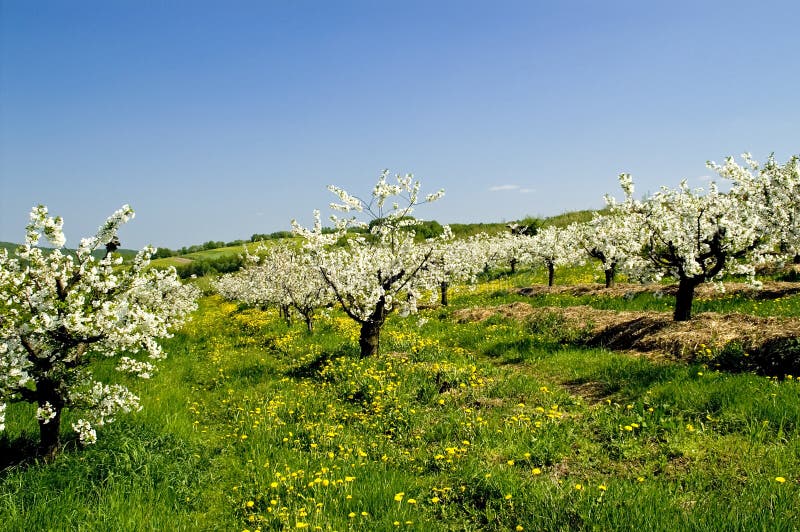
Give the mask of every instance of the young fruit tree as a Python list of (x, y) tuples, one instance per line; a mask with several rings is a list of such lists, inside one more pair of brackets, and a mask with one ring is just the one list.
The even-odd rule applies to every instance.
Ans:
[(555, 270), (556, 266), (578, 263), (582, 259), (578, 242), (579, 229), (575, 223), (565, 228), (550, 226), (539, 230), (531, 239), (530, 246), (526, 251), (532, 263), (543, 263), (548, 270), (548, 287), (554, 286)]
[[(62, 218), (49, 216), (46, 206), (32, 208), (24, 244), (13, 255), (4, 250), (0, 254), (0, 413), (10, 401), (35, 403), (40, 433), (40, 451), (49, 458), (59, 451), (62, 415), (66, 409), (82, 414), (72, 425), (83, 445), (96, 441), (95, 427), (112, 421), (117, 413), (140, 409), (138, 397), (121, 384), (110, 384), (96, 380), (92, 371), (94, 360), (117, 358), (117, 371), (148, 379), (155, 371), (154, 362), (165, 357), (156, 339), (170, 336), (169, 330), (181, 324), (195, 307), (196, 289), (181, 284), (174, 270), (147, 269), (154, 247), (144, 247), (130, 264), (122, 264), (122, 258), (114, 258), (111, 248), (118, 245), (116, 234), (119, 227), (134, 216), (133, 210), (126, 205), (109, 217), (94, 237), (82, 239), (76, 253), (66, 252)], [(42, 235), (55, 247), (49, 250), (36, 247)], [(92, 254), (93, 250), (106, 245), (105, 258), (98, 260)]]
[(630, 217), (630, 227), (637, 232), (643, 245), (640, 254), (646, 261), (641, 266), (656, 279), (669, 275), (679, 280), (673, 317), (676, 322), (690, 320), (695, 288), (701, 283), (719, 278), (725, 272), (749, 275), (752, 281), (755, 271), (755, 266), (763, 261), (773, 247), (773, 235), (764, 230), (767, 226), (763, 216), (763, 207), (758, 198), (749, 198), (743, 193), (742, 184), (735, 183), (728, 193), (720, 192), (713, 182), (707, 192), (702, 189), (690, 189), (684, 180), (676, 190), (665, 187), (643, 201), (633, 199), (633, 182), (629, 174), (621, 174), (620, 183), (626, 196), (622, 204), (611, 203), (612, 211)]
[(464, 282), (473, 283), (477, 281), (477, 277), (484, 269), (487, 262), (487, 247), (482, 243), (482, 239), (473, 237), (458, 240), (454, 238), (449, 226), (445, 226), (443, 234), (436, 238), (429, 241), (433, 246), (433, 253), (428, 265), (424, 270), (423, 274), (430, 277), (430, 283), (434, 286), (438, 285), (440, 290), (440, 304), (446, 307), (449, 303), (448, 296), (448, 289), (453, 282)]
[(607, 215), (595, 214), (591, 220), (577, 225), (577, 240), (580, 246), (588, 256), (599, 261), (604, 272), (605, 282), (605, 287), (610, 288), (615, 285), (616, 275), (621, 268), (628, 270), (633, 266), (632, 262), (637, 260), (641, 244), (636, 238), (636, 234), (629, 226), (631, 219), (618, 213)]
[(220, 278), (215, 285), (218, 292), (225, 298), (263, 306), (276, 306), (289, 322), (289, 309), (294, 308), (303, 318), (308, 332), (312, 334), (315, 314), (317, 310), (334, 302), (331, 290), (320, 273), (310, 262), (310, 256), (307, 251), (282, 244), (260, 248), (254, 255), (245, 250), (248, 265), (239, 271)]
[[(339, 199), (340, 203), (332, 203), (330, 207), (336, 211), (366, 215), (368, 221), (331, 215), (335, 230), (331, 233), (323, 233), (319, 213), (315, 211), (315, 226), (311, 229), (303, 228), (293, 221), (294, 232), (305, 238), (312, 262), (330, 288), (345, 313), (360, 325), (360, 352), (362, 357), (378, 355), (379, 350), (380, 332), (389, 314), (397, 309), (401, 314), (416, 313), (416, 303), (423, 293), (435, 288), (431, 283), (431, 277), (421, 274), (431, 261), (433, 253), (433, 245), (429, 243), (415, 244), (415, 227), (421, 222), (410, 217), (414, 207), (437, 200), (443, 195), (443, 190), (420, 199), (420, 183), (410, 175), (396, 175), (393, 183), (388, 182), (388, 171), (384, 171), (374, 187), (369, 201), (362, 200), (335, 186), (328, 187)], [(368, 234), (348, 233), (348, 228), (370, 229)]]

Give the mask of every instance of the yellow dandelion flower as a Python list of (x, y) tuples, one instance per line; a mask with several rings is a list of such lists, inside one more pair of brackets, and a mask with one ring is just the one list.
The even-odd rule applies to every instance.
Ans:
[(783, 477), (779, 476), (775, 478), (775, 482), (776, 481), (780, 483), (785, 483), (786, 481), (787, 480)]
[(506, 499), (504, 500), (510, 500), (512, 499), (512, 495), (510, 494), (506, 494), (504, 498)]
[(536, 467), (532, 469), (532, 474), (535, 475), (539, 475), (543, 472), (542, 471), (540, 468)]
[(399, 502), (401, 502), (403, 499), (405, 494), (404, 492), (400, 492), (394, 495), (394, 501)]
[(516, 532), (522, 532), (524, 529), (525, 528), (521, 525), (517, 525), (515, 528)]
[(254, 505), (254, 501), (250, 500), (246, 502), (246, 507), (248, 508), (252, 508)]

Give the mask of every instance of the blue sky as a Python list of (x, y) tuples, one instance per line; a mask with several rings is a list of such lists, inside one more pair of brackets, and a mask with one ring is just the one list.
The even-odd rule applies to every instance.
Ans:
[(367, 195), (382, 169), (415, 174), (426, 193), (445, 188), (445, 198), (416, 212), (420, 217), (445, 222), (491, 222), (603, 206), (603, 193), (620, 195), (616, 175), (630, 171), (641, 193), (685, 179), (698, 186), (710, 175), (704, 162), (749, 151), (760, 161), (773, 151), (781, 162), (800, 151), (800, 34), (796, 31), (800, 2), (399, 1), (59, 1), (0, 0), (0, 240), (21, 241), (30, 207), (41, 202), (63, 217), (69, 246), (94, 231), (107, 215), (128, 202), (138, 214), (120, 233), (124, 248), (152, 244), (174, 248), (214, 240), (227, 241), (289, 228), (292, 217), (309, 224), (315, 207), (325, 212), (333, 197), (324, 187), (332, 182), (357, 195)]

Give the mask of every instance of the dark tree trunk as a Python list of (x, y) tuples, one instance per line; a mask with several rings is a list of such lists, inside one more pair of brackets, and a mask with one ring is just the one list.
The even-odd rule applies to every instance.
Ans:
[(287, 326), (291, 326), (291, 320), (290, 309), (289, 305), (280, 305), (279, 308), (279, 315), (284, 318), (285, 322), (286, 322)]
[(794, 264), (800, 264), (800, 254), (796, 254), (793, 260)]
[(681, 277), (679, 281), (678, 290), (676, 296), (676, 300), (673, 319), (676, 321), (687, 321), (691, 319), (693, 298), (695, 288), (700, 282), (697, 278)]
[(616, 265), (612, 264), (610, 268), (604, 270), (605, 276), (605, 288), (609, 288), (613, 287), (615, 283)]
[(441, 295), (441, 305), (444, 306), (448, 306), (448, 289), (449, 283), (446, 281), (442, 281), (440, 285)]
[(510, 269), (511, 267), (510, 273), (513, 274), (514, 274), (516, 270), (516, 266), (518, 261), (516, 258), (512, 258), (510, 261)]
[(306, 325), (306, 327), (308, 334), (313, 334), (313, 314), (310, 312), (306, 313), (303, 313), (304, 320)]
[(554, 284), (554, 276), (555, 272), (554, 265), (551, 261), (547, 263), (548, 275), (548, 287), (552, 287)]
[(362, 358), (375, 356), (379, 355), (380, 331), (382, 326), (371, 321), (366, 321), (361, 324), (359, 343), (360, 349), (360, 355)]
[(60, 431), (61, 419), (61, 415), (64, 405), (64, 400), (59, 396), (57, 384), (49, 380), (42, 380), (37, 383), (38, 406), (43, 409), (48, 402), (51, 409), (55, 412), (55, 416), (48, 420), (39, 420), (40, 437), (39, 452), (43, 456), (48, 460), (54, 458), (59, 451), (61, 446)]
[(60, 410), (56, 410), (56, 415), (46, 423), (40, 419), (39, 423), (40, 437), (39, 453), (48, 460), (54, 458), (60, 450), (61, 445), (60, 432), (61, 414)]
[(359, 343), (361, 358), (379, 355), (380, 332), (386, 318), (387, 314), (384, 297), (381, 297), (369, 318), (361, 323)]

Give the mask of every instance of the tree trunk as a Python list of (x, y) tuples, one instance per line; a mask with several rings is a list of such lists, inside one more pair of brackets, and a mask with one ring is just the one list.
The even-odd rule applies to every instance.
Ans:
[(374, 310), (367, 320), (361, 322), (360, 336), (359, 340), (360, 352), (361, 357), (375, 356), (379, 355), (380, 332), (386, 318), (387, 314), (385, 303), (385, 298), (382, 296), (378, 301)]
[(379, 355), (380, 332), (381, 326), (371, 321), (366, 321), (361, 324), (359, 343), (360, 349), (360, 356), (363, 358), (375, 356)]
[(796, 254), (793, 260), (794, 264), (800, 264), (800, 254)]
[(36, 389), (38, 406), (45, 409), (48, 402), (50, 408), (55, 412), (55, 416), (47, 420), (39, 420), (40, 439), (39, 448), (39, 452), (47, 460), (54, 458), (59, 451), (61, 446), (60, 431), (61, 419), (61, 415), (64, 405), (64, 401), (58, 393), (58, 384), (47, 379), (44, 379), (37, 382)]
[(510, 269), (511, 267), (510, 273), (513, 274), (515, 273), (516, 269), (516, 265), (518, 261), (516, 258), (512, 258), (510, 261)]
[(441, 305), (444, 306), (448, 306), (448, 287), (449, 283), (446, 281), (442, 281), (440, 285), (441, 293)]
[(56, 415), (46, 423), (42, 420), (39, 421), (40, 436), (39, 453), (47, 460), (52, 460), (58, 453), (61, 446), (60, 432), (61, 416), (61, 410), (56, 408)]
[(304, 313), (303, 315), (306, 326), (306, 327), (308, 334), (313, 334), (313, 315), (310, 311), (309, 313)]
[(613, 287), (615, 283), (616, 265), (614, 264), (609, 268), (604, 270), (605, 276), (605, 288), (609, 288)]
[(691, 319), (693, 297), (695, 288), (700, 282), (695, 278), (681, 277), (679, 282), (673, 318), (676, 321), (687, 321)]
[(285, 322), (286, 322), (287, 326), (291, 327), (291, 320), (290, 309), (289, 305), (280, 305), (279, 308), (279, 315), (284, 318)]
[(548, 275), (548, 287), (552, 287), (554, 284), (554, 274), (555, 272), (554, 265), (551, 261), (547, 263)]

